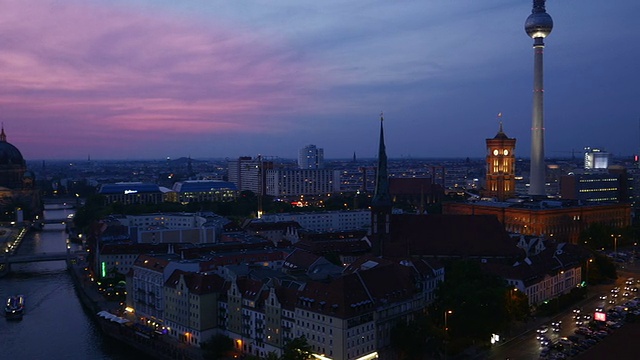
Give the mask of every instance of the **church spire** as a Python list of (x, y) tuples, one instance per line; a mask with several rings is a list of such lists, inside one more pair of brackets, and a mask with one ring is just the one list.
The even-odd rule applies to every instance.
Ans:
[(381, 112), (380, 123), (380, 137), (379, 142), (378, 163), (376, 175), (376, 181), (374, 195), (372, 201), (372, 206), (391, 206), (391, 198), (389, 192), (388, 174), (387, 165), (387, 158), (384, 140), (383, 120), (383, 116)]
[(384, 141), (383, 118), (381, 113), (380, 134), (378, 160), (375, 189), (374, 195), (371, 202), (371, 219), (372, 251), (375, 256), (382, 256), (385, 245), (390, 241), (390, 221), (392, 210), (392, 203), (389, 191), (389, 183), (387, 167), (387, 159)]
[(4, 142), (8, 141), (6, 139), (6, 135), (4, 131), (4, 127), (3, 123), (2, 123), (0, 135), (0, 142)]

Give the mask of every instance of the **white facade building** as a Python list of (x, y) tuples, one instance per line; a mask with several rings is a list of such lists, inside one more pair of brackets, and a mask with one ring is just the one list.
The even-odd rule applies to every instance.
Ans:
[(324, 167), (324, 151), (322, 148), (318, 148), (314, 145), (308, 145), (303, 148), (299, 150), (298, 163), (299, 169), (320, 169)]
[(612, 155), (602, 149), (597, 148), (585, 147), (584, 169), (607, 169)]
[(318, 169), (274, 169), (266, 171), (266, 194), (277, 197), (296, 197), (302, 195), (309, 196), (325, 195), (333, 193), (340, 192), (340, 170)]
[(262, 216), (261, 220), (265, 222), (286, 222), (295, 221), (303, 228), (307, 230), (322, 232), (331, 232), (355, 230), (361, 230), (369, 227), (371, 223), (371, 210), (350, 210), (348, 211), (332, 211), (320, 212), (298, 213), (290, 213), (268, 214)]
[(264, 160), (261, 156), (255, 158), (247, 157), (241, 157), (235, 160), (228, 160), (228, 180), (236, 185), (238, 191), (251, 191), (260, 195), (264, 194), (264, 179), (266, 170), (273, 168), (273, 162)]

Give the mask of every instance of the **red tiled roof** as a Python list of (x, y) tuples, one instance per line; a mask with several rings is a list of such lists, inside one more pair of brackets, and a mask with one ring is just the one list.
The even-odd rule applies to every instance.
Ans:
[(260, 299), (262, 292), (264, 284), (260, 281), (248, 278), (238, 278), (236, 283), (241, 294), (243, 298), (250, 299), (256, 301)]
[(176, 287), (181, 276), (183, 277), (190, 293), (201, 295), (216, 293), (220, 293), (223, 291), (225, 282), (223, 278), (215, 274), (205, 274), (182, 271), (183, 270), (175, 270), (164, 285), (174, 288)]
[(171, 261), (164, 259), (156, 257), (152, 255), (140, 254), (134, 262), (134, 266), (136, 266), (159, 272), (163, 272), (165, 268)]
[[(328, 315), (344, 318), (348, 318), (373, 311), (376, 307), (388, 302), (393, 302), (407, 299), (414, 295), (415, 288), (414, 283), (413, 268), (393, 263), (386, 260), (381, 260), (378, 266), (364, 270), (356, 270), (327, 282), (309, 281), (303, 290), (299, 291), (296, 307), (305, 308)], [(374, 259), (367, 259), (367, 261), (374, 261)]]
[(512, 257), (521, 254), (521, 250), (517, 248), (502, 225), (494, 215), (448, 215), (434, 214), (424, 215), (398, 214), (392, 215), (390, 227), (390, 241), (383, 245), (383, 256), (401, 256), (414, 255), (452, 257)]
[(427, 194), (432, 193), (432, 182), (431, 178), (389, 178), (389, 193), (392, 195), (418, 195), (422, 193)]
[(285, 267), (293, 269), (297, 269), (303, 271), (308, 270), (320, 257), (308, 251), (300, 249), (294, 249), (294, 251), (287, 256), (285, 260)]
[(524, 281), (524, 285), (528, 286), (539, 282), (548, 275), (554, 275), (560, 271), (581, 266), (581, 265), (590, 255), (587, 251), (580, 247), (569, 243), (563, 243), (557, 244), (549, 241), (544, 250), (538, 254), (531, 256), (525, 261), (522, 257), (510, 264), (487, 263), (481, 265), (488, 271), (504, 278)]
[(347, 239), (349, 240), (336, 240), (316, 241), (302, 240), (294, 244), (294, 247), (316, 254), (336, 253), (341, 254), (364, 253), (370, 251), (370, 247), (369, 243), (363, 240)]

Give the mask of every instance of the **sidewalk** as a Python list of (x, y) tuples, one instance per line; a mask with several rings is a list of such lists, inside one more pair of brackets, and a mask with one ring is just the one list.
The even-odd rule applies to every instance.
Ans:
[[(552, 316), (539, 317), (527, 322), (521, 322), (512, 327), (511, 332), (511, 336), (498, 344), (494, 345), (494, 347), (501, 347), (511, 343), (514, 340), (522, 338), (526, 334), (535, 330), (544, 324), (548, 324), (566, 314), (566, 310)], [(587, 303), (596, 299), (601, 295), (609, 293), (610, 289), (616, 285), (610, 284), (599, 284), (597, 285), (592, 285), (588, 287), (587, 294), (585, 298), (575, 304), (575, 307), (581, 308)], [(628, 277), (640, 277), (640, 264), (629, 263), (618, 269), (618, 278), (615, 283), (621, 282)], [(470, 358), (474, 359), (483, 359), (488, 354), (484, 353), (479, 353)]]
[[(520, 322), (513, 328), (511, 332), (514, 335), (497, 346), (502, 346), (510, 341), (538, 328), (543, 325), (551, 322), (562, 316), (565, 313), (561, 312), (552, 316), (537, 317), (530, 321), (524, 322)], [(600, 284), (596, 285), (588, 286), (587, 294), (585, 298), (574, 305), (579, 308), (586, 303), (594, 299), (604, 293), (608, 292), (612, 285), (608, 284)]]
[(201, 349), (181, 342), (167, 335), (157, 335), (149, 336), (136, 331), (135, 327), (131, 326), (120, 326), (123, 324), (113, 323), (96, 315), (101, 311), (107, 311), (113, 314), (119, 314), (120, 304), (118, 301), (109, 301), (103, 297), (98, 290), (96, 283), (90, 280), (87, 271), (84, 270), (87, 264), (81, 263), (70, 265), (69, 269), (77, 287), (77, 293), (84, 306), (91, 312), (93, 317), (98, 323), (104, 334), (141, 351), (148, 354), (156, 359), (179, 360), (202, 360), (203, 357)]

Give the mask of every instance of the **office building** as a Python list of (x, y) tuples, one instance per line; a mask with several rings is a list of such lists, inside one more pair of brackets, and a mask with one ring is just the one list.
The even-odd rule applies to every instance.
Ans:
[(220, 202), (235, 201), (237, 197), (238, 193), (237, 187), (233, 182), (229, 182), (217, 180), (188, 180), (186, 181), (176, 182), (173, 187), (173, 194), (172, 201), (179, 202), (183, 204), (187, 204), (193, 202)]
[(170, 196), (171, 190), (152, 183), (132, 182), (120, 182), (112, 184), (101, 184), (98, 190), (98, 194), (103, 195), (105, 199), (106, 204), (119, 203), (127, 205), (132, 204), (158, 204), (166, 201)]
[(281, 198), (289, 198), (303, 196), (325, 196), (329, 194), (340, 192), (340, 171), (328, 169), (275, 169), (267, 170), (265, 178), (266, 185), (265, 190), (265, 194)]
[(299, 169), (320, 169), (324, 167), (324, 151), (322, 148), (318, 148), (314, 145), (308, 145), (303, 148), (299, 150), (298, 159), (298, 165)]
[(584, 155), (584, 170), (603, 169), (607, 169), (609, 166), (611, 158), (611, 155), (603, 149), (597, 148), (586, 147)]
[(258, 195), (265, 195), (265, 180), (266, 170), (273, 169), (274, 165), (273, 162), (265, 160), (262, 156), (257, 156), (256, 158), (246, 157), (240, 157), (237, 159), (228, 161), (228, 180), (236, 185), (238, 191), (251, 191)]
[(575, 171), (560, 177), (560, 195), (562, 199), (578, 200), (584, 203), (615, 202), (633, 202), (633, 186), (634, 182), (633, 177), (623, 168), (616, 166), (611, 166), (609, 171), (591, 172), (581, 172)]

